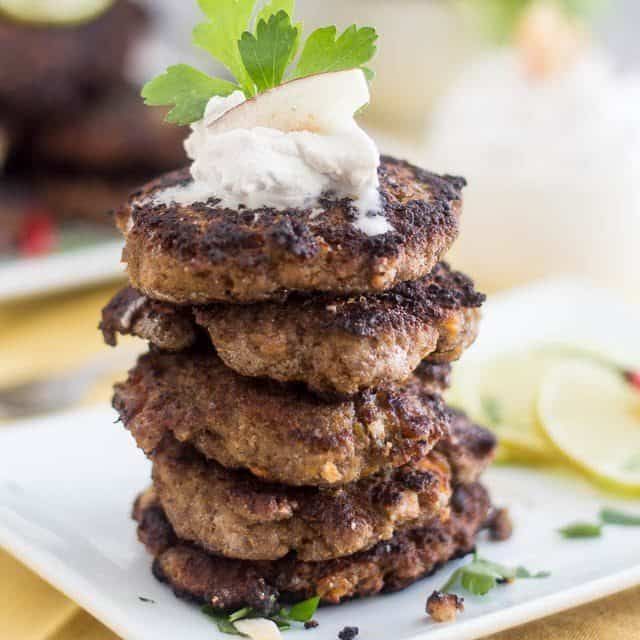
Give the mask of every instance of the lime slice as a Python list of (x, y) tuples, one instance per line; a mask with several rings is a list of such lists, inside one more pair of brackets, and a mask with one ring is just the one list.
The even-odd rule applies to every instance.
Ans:
[(102, 13), (113, 4), (113, 0), (0, 0), (0, 12), (16, 20), (33, 23), (44, 24), (70, 25), (89, 21)]
[(539, 386), (548, 368), (558, 360), (557, 355), (540, 350), (524, 351), (500, 356), (492, 360), (468, 365), (461, 363), (454, 370), (451, 393), (448, 397), (450, 402), (466, 411), (474, 420), (491, 428), (496, 434), (505, 450), (505, 455), (513, 461), (535, 464), (556, 460), (558, 456), (538, 424), (536, 405)]
[(558, 364), (549, 371), (541, 387), (538, 402), (538, 411), (542, 427), (559, 452), (597, 481), (611, 489), (640, 495), (640, 393), (625, 381), (621, 374), (610, 368), (589, 360), (578, 359)]

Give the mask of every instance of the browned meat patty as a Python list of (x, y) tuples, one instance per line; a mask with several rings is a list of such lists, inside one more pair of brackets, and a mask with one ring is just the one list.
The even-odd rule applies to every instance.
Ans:
[(191, 307), (179, 306), (153, 300), (131, 287), (125, 287), (116, 294), (103, 309), (99, 326), (106, 344), (116, 347), (118, 335), (134, 335), (150, 342), (152, 346), (161, 350), (174, 352), (181, 351), (195, 344), (201, 332), (196, 323)]
[(139, 496), (132, 513), (138, 524), (138, 536), (154, 557), (153, 572), (158, 579), (169, 584), (177, 596), (208, 604), (221, 609), (237, 609), (247, 605), (266, 612), (279, 599), (293, 601), (319, 595), (325, 604), (337, 604), (352, 597), (363, 597), (402, 589), (435, 570), (449, 560), (466, 554), (474, 548), (477, 532), (482, 528), (489, 510), (489, 497), (481, 484), (457, 487), (451, 502), (451, 518), (445, 522), (436, 519), (424, 528), (404, 531), (366, 551), (344, 558), (314, 563), (301, 561), (292, 555), (274, 562), (264, 562), (233, 560), (209, 554), (198, 547), (178, 539), (153, 493), (149, 492)]
[[(281, 381), (301, 381), (317, 391), (349, 394), (387, 382), (405, 381), (425, 357), (431, 362), (447, 362), (457, 359), (476, 337), (480, 318), (479, 307), (486, 297), (474, 290), (472, 281), (461, 273), (452, 271), (446, 263), (439, 263), (429, 276), (414, 282), (400, 284), (388, 292), (351, 297), (324, 294), (313, 296), (289, 296), (284, 303), (266, 302), (249, 305), (218, 304), (197, 308), (174, 307), (152, 300), (130, 288), (121, 291), (103, 311), (102, 329), (108, 344), (115, 344), (116, 333), (137, 334), (163, 349), (178, 350), (195, 341), (198, 334), (195, 325), (190, 332), (186, 329), (191, 319), (207, 331), (220, 357), (227, 365), (244, 376), (267, 377)], [(175, 336), (172, 340), (171, 322), (175, 323)]]
[(420, 378), (398, 387), (390, 386), (364, 391), (350, 398), (320, 398), (300, 385), (285, 385), (267, 380), (245, 378), (228, 369), (213, 353), (202, 350), (175, 354), (152, 352), (141, 357), (126, 381), (115, 386), (114, 406), (142, 450), (151, 456), (168, 431), (180, 441), (191, 443), (206, 456), (227, 467), (246, 468), (262, 479), (296, 485), (319, 485), (344, 484), (423, 457), (447, 431), (449, 417), (441, 399), (428, 391), (429, 376), (424, 370)]
[[(183, 165), (186, 159), (183, 147), (184, 130), (164, 122), (162, 110), (147, 108), (140, 97), (139, 91), (129, 86), (120, 84), (69, 121), (44, 128), (33, 137), (33, 151), (44, 161), (83, 171), (102, 171), (112, 173), (133, 169), (140, 175), (141, 170), (150, 173), (175, 169)], [(128, 192), (114, 206), (119, 206), (128, 196)], [(138, 185), (131, 184), (129, 191)]]
[(153, 459), (153, 485), (167, 517), (180, 538), (197, 544), (212, 553), (247, 560), (276, 560), (294, 551), (300, 560), (319, 561), (346, 556), (371, 547), (380, 541), (390, 539), (396, 531), (424, 525), (436, 517), (448, 518), (448, 502), (451, 497), (450, 468), (444, 456), (433, 452), (409, 465), (363, 480), (334, 488), (298, 487), (266, 483), (247, 472), (226, 469), (216, 462), (208, 461), (190, 445), (182, 444), (168, 435), (156, 449)]
[(135, 335), (149, 341), (153, 346), (165, 351), (179, 352), (195, 344), (200, 332), (194, 320), (191, 308), (151, 300), (135, 289), (127, 287), (117, 293), (102, 311), (102, 317), (99, 327), (107, 344), (115, 347), (117, 343), (117, 335)]
[(190, 183), (189, 170), (168, 174), (142, 188), (116, 214), (117, 223), (126, 238), (125, 259), (132, 285), (152, 298), (179, 303), (199, 304), (220, 301), (256, 301), (274, 298), (286, 290), (362, 293), (387, 290), (401, 282), (418, 279), (428, 274), (456, 238), (464, 179), (434, 174), (393, 158), (383, 157), (379, 173), (385, 215), (394, 230), (375, 237), (367, 236), (354, 226), (355, 211), (350, 200), (323, 200), (321, 213), (311, 209), (279, 211), (268, 209), (235, 211), (218, 208), (216, 200), (186, 206), (154, 204), (153, 196), (164, 189)]
[(145, 22), (145, 18), (139, 6), (126, 0), (118, 0), (113, 7), (90, 22), (78, 25), (60, 27), (22, 24), (5, 19), (0, 20), (0, 114), (14, 121), (28, 121), (37, 125), (54, 120), (68, 118), (71, 113), (79, 112), (97, 93), (120, 80), (131, 43)]
[(472, 422), (463, 412), (449, 408), (449, 414), (451, 418), (448, 432), (438, 443), (437, 450), (445, 455), (451, 467), (456, 484), (470, 484), (477, 481), (482, 473), (493, 460), (497, 444), (496, 436), (489, 430)]

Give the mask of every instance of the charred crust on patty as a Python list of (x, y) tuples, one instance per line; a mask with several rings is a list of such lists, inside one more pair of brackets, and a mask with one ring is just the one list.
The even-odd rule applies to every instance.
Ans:
[(303, 311), (307, 307), (323, 328), (329, 330), (338, 329), (354, 335), (366, 337), (376, 336), (382, 329), (418, 322), (435, 322), (452, 311), (479, 308), (484, 302), (487, 296), (476, 291), (472, 280), (461, 272), (452, 271), (446, 262), (439, 262), (430, 274), (416, 281), (402, 283), (388, 291), (354, 297), (343, 297), (324, 294), (309, 296), (292, 296), (286, 301), (300, 306)]
[[(256, 583), (260, 585), (258, 592), (279, 593), (282, 601), (297, 601), (317, 595), (324, 604), (335, 604), (356, 597), (364, 597), (405, 588), (417, 580), (432, 573), (448, 560), (465, 555), (473, 550), (477, 533), (486, 519), (489, 508), (488, 494), (480, 484), (456, 488), (456, 505), (464, 505), (464, 509), (454, 509), (448, 522), (435, 521), (424, 528), (402, 532), (366, 551), (347, 557), (321, 562), (302, 562), (292, 554), (280, 560), (272, 562), (234, 560), (208, 554), (196, 545), (178, 540), (173, 541), (164, 549), (148, 548), (154, 558), (154, 574), (161, 580), (170, 584), (176, 594), (203, 603), (208, 603), (223, 609), (236, 609), (253, 604)], [(145, 544), (146, 537), (141, 535), (141, 541)], [(137, 511), (136, 520), (143, 515)]]
[(194, 345), (198, 336), (198, 329), (188, 308), (183, 308), (151, 300), (133, 288), (127, 287), (115, 295), (102, 311), (102, 318), (99, 328), (107, 345), (117, 346), (117, 335), (135, 335), (150, 341), (156, 347), (171, 351), (179, 351)]
[(301, 560), (320, 561), (351, 554), (371, 547), (381, 540), (388, 539), (396, 531), (425, 524), (438, 517), (447, 518), (451, 487), (451, 474), (446, 458), (433, 451), (411, 469), (401, 468), (337, 488), (294, 487), (261, 481), (245, 471), (229, 470), (212, 461), (208, 461), (191, 447), (167, 436), (159, 446), (153, 461), (153, 487), (173, 528), (182, 539), (189, 540), (212, 552), (228, 557), (252, 560), (276, 560), (294, 551)]
[[(225, 364), (242, 375), (252, 377), (268, 377), (284, 382), (301, 381), (319, 393), (336, 393), (348, 395), (385, 382), (405, 381), (424, 358), (433, 363), (445, 363), (457, 359), (476, 337), (480, 318), (479, 307), (484, 302), (484, 295), (475, 291), (472, 281), (464, 275), (451, 270), (446, 263), (439, 263), (429, 275), (416, 282), (402, 284), (388, 292), (351, 297), (323, 294), (313, 296), (292, 294), (278, 303), (266, 302), (247, 305), (219, 304), (192, 307), (171, 305), (153, 300), (131, 288), (120, 291), (104, 310), (101, 327), (108, 345), (114, 343), (116, 333), (135, 334), (166, 350), (177, 351), (194, 342), (199, 331), (211, 341)], [(442, 369), (441, 386), (447, 385), (446, 369)]]
[(246, 468), (263, 479), (298, 485), (327, 485), (344, 484), (423, 457), (447, 432), (450, 415), (439, 395), (433, 393), (423, 379), (375, 390), (368, 390), (348, 398), (321, 398), (301, 385), (283, 384), (268, 380), (245, 378), (228, 369), (215, 354), (201, 349), (176, 354), (151, 352), (141, 357), (125, 382), (116, 385), (113, 404), (140, 448), (151, 457), (164, 437), (170, 433), (179, 440), (193, 444), (200, 452), (228, 467)]
[(469, 483), (476, 481), (479, 476), (489, 465), (493, 461), (497, 445), (497, 438), (491, 431), (471, 421), (465, 413), (455, 409), (447, 408), (450, 418), (448, 431), (438, 444), (436, 448), (448, 458), (458, 482)]
[[(324, 215), (316, 216), (312, 209), (278, 211), (268, 208), (253, 210), (219, 208), (217, 199), (189, 205), (154, 203), (153, 196), (169, 187), (184, 186), (190, 183), (188, 168), (165, 175), (134, 193), (129, 202), (116, 213), (116, 221), (128, 240), (125, 255), (132, 284), (149, 294), (172, 302), (255, 301), (278, 297), (286, 289), (360, 292), (385, 290), (403, 281), (418, 279), (428, 273), (457, 237), (463, 179), (437, 175), (390, 157), (382, 157), (379, 171), (380, 189), (385, 215), (393, 230), (379, 236), (367, 236), (352, 225), (358, 214), (350, 199), (334, 200), (329, 195), (320, 202)], [(246, 277), (249, 269), (253, 278)]]
[[(212, 262), (222, 262), (230, 251), (258, 248), (271, 242), (297, 257), (311, 258), (319, 252), (318, 235), (331, 245), (340, 245), (354, 255), (365, 251), (372, 256), (379, 257), (396, 255), (405, 238), (428, 234), (430, 230), (456, 226), (456, 218), (452, 214), (452, 203), (460, 201), (462, 188), (467, 185), (465, 179), (438, 175), (387, 156), (382, 156), (379, 174), (384, 202), (384, 212), (395, 231), (379, 236), (367, 236), (356, 229), (329, 223), (344, 217), (351, 224), (357, 219), (357, 211), (349, 199), (335, 200), (329, 197), (322, 198), (320, 203), (325, 209), (325, 216), (313, 216), (311, 209), (293, 209), (282, 211), (269, 208), (235, 210), (226, 208), (217, 208), (218, 199), (212, 198), (205, 203), (193, 203), (188, 206), (207, 227), (203, 230), (185, 217), (184, 206), (174, 204), (134, 205), (131, 210), (134, 226), (142, 231), (146, 228), (154, 232), (154, 237), (164, 249), (176, 251), (180, 256), (189, 259), (201, 254)], [(132, 202), (138, 202), (170, 187), (186, 187), (191, 181), (189, 169), (185, 168), (165, 175), (132, 194)], [(397, 177), (397, 170), (409, 171), (412, 180), (419, 185), (428, 185), (430, 199), (401, 201), (406, 186)], [(255, 266), (254, 260), (249, 259), (245, 266)], [(393, 196), (387, 194), (387, 190), (393, 192)], [(261, 222), (255, 226), (256, 218)]]

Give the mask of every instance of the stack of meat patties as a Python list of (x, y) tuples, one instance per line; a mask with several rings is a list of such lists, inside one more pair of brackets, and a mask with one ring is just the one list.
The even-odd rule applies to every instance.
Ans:
[(248, 606), (267, 611), (277, 599), (293, 601), (317, 595), (326, 603), (403, 588), (451, 559), (473, 550), (477, 533), (486, 524), (491, 502), (478, 478), (494, 456), (494, 436), (444, 404), (440, 394), (447, 387), (450, 365), (476, 337), (483, 295), (475, 291), (472, 282), (440, 260), (457, 236), (464, 179), (433, 174), (385, 156), (378, 173), (389, 232), (371, 237), (357, 228), (357, 213), (350, 200), (323, 200), (321, 210), (232, 210), (219, 208), (215, 199), (192, 205), (167, 204), (167, 194), (190, 184), (188, 170), (166, 175), (134, 194), (115, 216), (127, 242), (124, 255), (131, 284), (105, 307), (101, 326), (108, 344), (115, 344), (117, 334), (136, 334), (152, 344), (115, 391), (114, 405), (138, 444), (153, 462), (153, 486), (137, 498), (133, 512), (140, 539), (154, 557), (153, 572), (179, 594), (225, 609)]

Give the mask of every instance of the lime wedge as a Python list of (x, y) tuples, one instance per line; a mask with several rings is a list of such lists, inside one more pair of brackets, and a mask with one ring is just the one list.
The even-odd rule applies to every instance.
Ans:
[(577, 359), (561, 363), (550, 369), (541, 386), (538, 401), (538, 411), (542, 427), (559, 452), (595, 480), (610, 489), (640, 495), (640, 393), (627, 383), (621, 374), (610, 368), (586, 359)]
[(113, 0), (0, 0), (0, 12), (17, 21), (41, 24), (70, 25), (89, 21), (104, 12), (113, 4)]
[(461, 407), (476, 421), (492, 429), (498, 437), (506, 458), (516, 462), (535, 464), (556, 460), (558, 456), (538, 424), (536, 405), (539, 386), (549, 366), (558, 361), (558, 356), (539, 350), (506, 354), (489, 361), (467, 365), (463, 362), (454, 369), (451, 392), (448, 398), (452, 405)]

